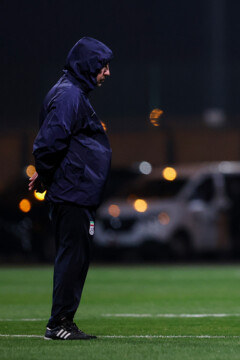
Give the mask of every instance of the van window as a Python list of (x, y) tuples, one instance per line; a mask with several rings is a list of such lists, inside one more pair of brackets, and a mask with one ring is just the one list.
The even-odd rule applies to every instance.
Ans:
[(206, 178), (205, 178), (195, 189), (193, 193), (190, 197), (190, 200), (201, 200), (205, 202), (209, 202), (213, 199), (214, 195), (214, 186), (213, 179), (210, 177)]
[(228, 174), (226, 175), (225, 176), (225, 190), (227, 195), (232, 201), (236, 201), (239, 202), (240, 198), (240, 176), (238, 175), (232, 175)]
[(170, 198), (176, 196), (186, 183), (187, 179), (181, 179), (179, 178), (173, 181), (169, 181), (162, 179), (151, 179), (140, 182), (135, 182), (128, 186), (123, 189), (118, 195), (121, 197), (126, 197), (130, 195), (134, 195), (138, 197), (145, 198)]

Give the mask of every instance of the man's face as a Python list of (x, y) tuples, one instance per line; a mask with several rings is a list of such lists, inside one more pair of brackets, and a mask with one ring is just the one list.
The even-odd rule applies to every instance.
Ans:
[(106, 77), (106, 76), (110, 76), (110, 73), (109, 64), (108, 64), (102, 68), (96, 78), (97, 82), (97, 86), (100, 87), (104, 81)]

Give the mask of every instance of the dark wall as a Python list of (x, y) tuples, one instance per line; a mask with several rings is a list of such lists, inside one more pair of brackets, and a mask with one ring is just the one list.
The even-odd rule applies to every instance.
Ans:
[[(132, 117), (146, 117), (152, 106), (159, 106), (172, 115), (201, 114), (205, 108), (214, 106), (222, 107), (232, 114), (239, 114), (239, 83), (240, 78), (239, 21), (240, 2), (236, 0), (203, 0), (199, 1), (189, 0), (150, 0), (113, 1), (47, 0), (36, 1), (28, 0), (2, 0), (0, 4), (1, 22), (0, 52), (1, 86), (0, 128), (32, 127), (37, 127), (38, 112), (44, 95), (49, 88), (59, 78), (68, 51), (77, 40), (85, 35), (95, 37), (104, 42), (114, 50), (115, 60), (111, 65), (112, 76), (101, 90), (93, 93), (92, 100), (99, 115), (103, 118), (121, 118), (126, 129), (128, 125), (126, 118)], [(112, 130), (119, 130), (122, 124), (113, 119)], [(140, 131), (146, 127), (143, 119), (138, 123)], [(214, 74), (213, 69), (219, 69)]]

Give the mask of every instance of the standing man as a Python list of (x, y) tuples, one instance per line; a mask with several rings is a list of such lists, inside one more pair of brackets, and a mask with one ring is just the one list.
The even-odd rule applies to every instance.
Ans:
[(73, 321), (74, 316), (79, 305), (90, 261), (90, 248), (94, 231), (95, 212), (101, 201), (103, 192), (110, 169), (111, 151), (107, 137), (100, 121), (90, 103), (88, 96), (90, 91), (101, 86), (106, 77), (110, 76), (109, 63), (113, 56), (111, 50), (101, 42), (92, 38), (84, 37), (77, 42), (69, 52), (64, 70), (64, 74), (47, 95), (44, 101), (40, 116), (40, 129), (33, 146), (33, 153), (35, 158), (36, 172), (30, 179), (29, 190), (37, 189), (41, 192), (47, 190), (46, 199), (50, 204), (56, 244), (56, 255), (54, 269), (54, 278), (52, 308), (45, 335), (45, 339), (62, 340), (75, 340), (96, 338), (96, 336), (88, 335), (81, 331)]

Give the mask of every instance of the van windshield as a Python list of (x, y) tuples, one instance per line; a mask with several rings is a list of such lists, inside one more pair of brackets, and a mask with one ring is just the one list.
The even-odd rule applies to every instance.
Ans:
[(163, 179), (157, 179), (144, 181), (140, 182), (136, 182), (132, 184), (127, 185), (120, 191), (115, 196), (122, 197), (127, 197), (131, 195), (134, 195), (141, 198), (170, 198), (176, 196), (180, 191), (186, 183), (187, 179), (179, 179), (179, 178), (173, 181), (167, 181)]

